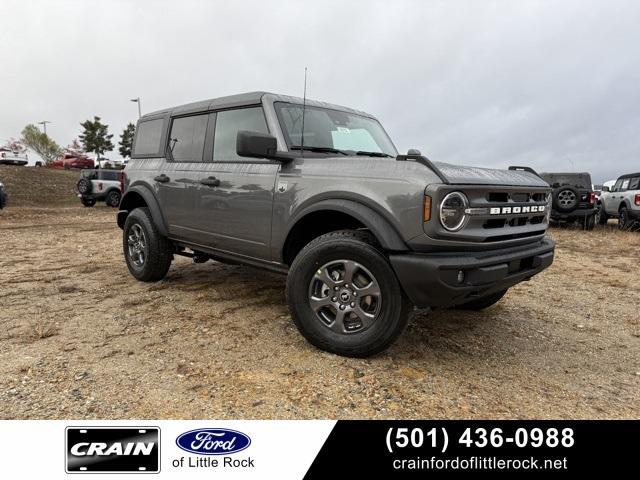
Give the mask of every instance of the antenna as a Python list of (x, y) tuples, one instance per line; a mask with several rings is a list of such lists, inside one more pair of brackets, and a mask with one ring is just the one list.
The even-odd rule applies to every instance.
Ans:
[(304, 79), (303, 102), (302, 116), (301, 133), (301, 156), (304, 156), (304, 131), (305, 121), (306, 99), (306, 95), (307, 73), (307, 68), (305, 65), (304, 74)]

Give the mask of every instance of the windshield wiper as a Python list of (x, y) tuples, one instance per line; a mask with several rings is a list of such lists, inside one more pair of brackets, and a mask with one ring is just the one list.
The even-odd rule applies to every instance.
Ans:
[(361, 156), (383, 157), (387, 157), (392, 158), (393, 156), (386, 153), (380, 152), (356, 151), (355, 154)]
[(336, 153), (344, 155), (349, 155), (348, 153), (342, 150), (337, 149), (329, 147), (305, 146), (291, 146), (290, 149), (293, 150), (300, 150), (316, 152), (323, 153)]

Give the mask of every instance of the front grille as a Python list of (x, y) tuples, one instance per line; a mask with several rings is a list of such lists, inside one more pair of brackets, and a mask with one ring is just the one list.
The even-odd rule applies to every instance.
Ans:
[(447, 232), (438, 221), (425, 223), (425, 233), (436, 238), (481, 243), (498, 242), (540, 236), (545, 233), (547, 226), (547, 212), (550, 207), (546, 201), (550, 188), (539, 187), (472, 185), (457, 186), (451, 185), (437, 186), (436, 192), (428, 193), (432, 196), (435, 205), (439, 205), (445, 195), (453, 191), (461, 191), (467, 196), (469, 204), (467, 211), (468, 219), (464, 225), (458, 232)]

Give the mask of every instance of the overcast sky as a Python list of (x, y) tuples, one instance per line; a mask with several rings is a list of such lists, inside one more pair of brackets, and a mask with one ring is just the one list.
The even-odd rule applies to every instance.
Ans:
[[(48, 133), (59, 143), (67, 146), (80, 132), (79, 122), (96, 115), (103, 117), (116, 141), (127, 122), (137, 120), (137, 107), (128, 99), (141, 96), (143, 112), (183, 103), (252, 90), (302, 95), (304, 67), (309, 67), (308, 97), (369, 111), (379, 118), (401, 151), (415, 147), (434, 160), (482, 166), (529, 165), (543, 171), (590, 171), (597, 183), (640, 168), (640, 2), (636, 1), (391, 1), (293, 2), (245, 1), (60, 1), (2, 0), (0, 7), (0, 142), (19, 135), (25, 124), (49, 119)], [(117, 149), (106, 157), (118, 158)]]

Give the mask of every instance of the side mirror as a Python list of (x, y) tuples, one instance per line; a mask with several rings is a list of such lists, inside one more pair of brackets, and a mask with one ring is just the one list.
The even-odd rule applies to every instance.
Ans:
[(264, 133), (248, 131), (237, 131), (236, 151), (237, 155), (244, 157), (267, 158), (273, 158), (276, 156), (277, 146), (277, 141), (274, 136)]
[(409, 149), (407, 153), (407, 155), (412, 156), (419, 156), (421, 155), (421, 151), (417, 149)]
[(611, 189), (607, 186), (603, 186), (602, 189), (603, 192), (609, 192), (610, 190)]

